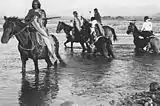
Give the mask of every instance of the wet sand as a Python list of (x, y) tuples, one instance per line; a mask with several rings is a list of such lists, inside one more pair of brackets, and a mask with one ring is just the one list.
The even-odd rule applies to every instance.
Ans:
[(59, 65), (57, 70), (46, 70), (46, 64), (43, 59), (39, 61), (40, 74), (37, 76), (35, 76), (34, 67), (32, 60), (27, 61), (27, 71), (26, 76), (22, 77), (21, 70), (21, 62), (19, 53), (17, 47), (17, 42), (15, 38), (10, 40), (10, 42), (6, 45), (0, 44), (0, 96), (0, 106), (35, 106), (36, 104), (40, 104), (37, 106), (59, 106), (66, 101), (71, 101), (81, 106), (109, 106), (115, 102), (120, 98), (122, 98), (129, 93), (139, 92), (143, 90), (147, 90), (150, 82), (155, 81), (160, 82), (160, 56), (153, 56), (148, 54), (136, 56), (134, 52), (134, 46), (132, 42), (132, 37), (119, 37), (118, 43), (114, 43), (114, 51), (116, 58), (113, 60), (108, 61), (102, 57), (91, 57), (93, 58), (82, 57), (81, 52), (80, 45), (76, 43), (73, 55), (69, 49), (64, 49), (63, 43), (65, 40), (65, 36), (62, 32), (61, 34), (55, 34), (60, 42), (60, 54), (64, 60), (67, 64), (66, 68)]

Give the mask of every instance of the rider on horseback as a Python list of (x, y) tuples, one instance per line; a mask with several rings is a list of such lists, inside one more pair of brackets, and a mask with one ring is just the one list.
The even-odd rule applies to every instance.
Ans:
[(52, 50), (52, 47), (54, 47), (54, 43), (51, 38), (51, 36), (49, 36), (49, 34), (46, 28), (46, 23), (44, 19), (46, 18), (46, 14), (44, 10), (42, 8), (41, 10), (41, 5), (39, 1), (40, 0), (33, 0), (32, 5), (32, 9), (30, 9), (26, 17), (25, 18), (25, 22), (27, 23), (31, 22), (31, 26), (30, 26), (31, 28), (30, 29), (32, 28), (32, 30), (30, 30), (31, 34), (33, 36), (35, 36), (35, 32), (37, 37), (39, 34), (44, 40), (44, 41), (48, 48), (49, 53), (51, 56), (52, 58), (54, 53), (54, 50)]
[(74, 19), (73, 26), (75, 26), (78, 30), (80, 33), (81, 29), (81, 22), (79, 16), (78, 18), (78, 14), (77, 11), (74, 11), (73, 14), (74, 18), (73, 21)]
[[(112, 37), (108, 36), (107, 31), (106, 33), (102, 24), (101, 17), (99, 13), (97, 8), (95, 8), (94, 11), (94, 17), (91, 18), (91, 25), (92, 23), (91, 31), (91, 35), (94, 37), (95, 43), (98, 37), (99, 36), (103, 36), (107, 38), (108, 40), (108, 42), (109, 40), (111, 45), (112, 43), (111, 38)], [(96, 32), (97, 33), (95, 29), (96, 29), (96, 27), (99, 32), (98, 36), (97, 36)]]
[(152, 22), (150, 20), (152, 19), (147, 16), (144, 17), (144, 22), (141, 30), (142, 32), (142, 36), (145, 38), (147, 38), (151, 36), (152, 34), (153, 36), (152, 26)]
[(81, 39), (79, 38), (81, 34), (81, 21), (79, 17), (78, 18), (78, 14), (77, 11), (74, 11), (73, 14), (74, 18), (73, 19), (73, 28), (71, 33), (73, 34), (71, 35), (75, 35), (75, 41), (79, 41)]
[(105, 36), (105, 33), (103, 28), (100, 14), (97, 8), (94, 9), (94, 16), (96, 21), (97, 19), (97, 24), (100, 30), (101, 35), (104, 36)]

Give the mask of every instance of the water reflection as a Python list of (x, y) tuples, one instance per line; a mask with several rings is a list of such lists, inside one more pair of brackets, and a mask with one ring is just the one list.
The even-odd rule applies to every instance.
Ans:
[(19, 102), (20, 106), (50, 106), (51, 102), (55, 99), (59, 90), (58, 83), (58, 79), (57, 72), (52, 70), (52, 71), (47, 70), (47, 71), (48, 72), (44, 73), (35, 74), (34, 78), (32, 78), (32, 76), (26, 74), (22, 75), (22, 80), (21, 89), (19, 97)]

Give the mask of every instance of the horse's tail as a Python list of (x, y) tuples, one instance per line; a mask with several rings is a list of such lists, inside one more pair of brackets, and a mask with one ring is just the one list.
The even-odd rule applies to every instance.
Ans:
[(117, 36), (114, 29), (110, 27), (111, 30), (113, 35), (113, 41), (117, 41)]
[(60, 63), (60, 64), (65, 65), (65, 63), (61, 57), (59, 53), (59, 42), (57, 38), (52, 34), (51, 35), (55, 43), (56, 48), (55, 53)]

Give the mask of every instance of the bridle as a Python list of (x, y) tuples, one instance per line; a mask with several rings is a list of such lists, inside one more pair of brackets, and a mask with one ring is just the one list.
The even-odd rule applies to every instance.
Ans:
[[(18, 32), (13, 35), (19, 35), (27, 29), (25, 28), (29, 28), (28, 27), (31, 23), (33, 20), (32, 20), (28, 23), (27, 24), (27, 25)], [(32, 40), (31, 41), (31, 42), (33, 46), (31, 49), (24, 48), (23, 46), (19, 44), (19, 47), (24, 50), (26, 51), (30, 51), (34, 50), (35, 46)], [(14, 28), (16, 28), (16, 26), (15, 22), (13, 22), (9, 21), (13, 24), (12, 33), (11, 31), (12, 36), (14, 32)], [(30, 40), (31, 38), (30, 34), (29, 35)], [(29, 31), (27, 30), (28, 33), (30, 33)]]

